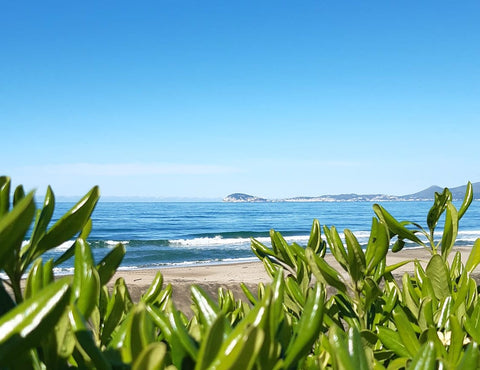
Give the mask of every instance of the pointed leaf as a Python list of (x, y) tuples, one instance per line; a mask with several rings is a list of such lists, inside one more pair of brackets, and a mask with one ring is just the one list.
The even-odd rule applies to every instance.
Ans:
[(160, 370), (164, 369), (167, 355), (167, 348), (164, 342), (155, 342), (149, 344), (141, 353), (132, 366), (132, 370), (142, 370), (146, 369), (151, 370)]
[(407, 239), (412, 241), (420, 245), (425, 245), (412, 231), (408, 229), (399, 222), (391, 215), (381, 206), (376, 203), (373, 207), (375, 213), (376, 213), (380, 220), (384, 222), (394, 234), (398, 235), (402, 239)]
[(466, 191), (464, 199), (460, 208), (458, 212), (458, 219), (460, 220), (463, 216), (469, 207), (472, 202), (473, 198), (473, 187), (470, 181), (469, 181), (466, 187)]
[(347, 246), (348, 254), (348, 258), (350, 277), (356, 282), (364, 278), (366, 263), (365, 256), (361, 247), (357, 239), (351, 231), (345, 228), (344, 232)]
[(306, 255), (309, 265), (312, 270), (312, 272), (318, 281), (332, 286), (344, 293), (347, 291), (346, 285), (342, 281), (341, 275), (333, 268), (324, 261), (326, 260), (315, 255), (311, 249), (306, 249)]
[(451, 193), (446, 187), (442, 193), (435, 192), (434, 197), (434, 203), (429, 211), (427, 218), (427, 224), (429, 228), (432, 235), (435, 228), (442, 213), (444, 212), (448, 202), (451, 200)]
[(420, 347), (419, 341), (411, 324), (406, 315), (402, 309), (396, 309), (393, 314), (395, 323), (402, 342), (405, 347), (412, 357), (416, 355)]
[(314, 219), (311, 230), (309, 240), (307, 244), (307, 247), (312, 249), (315, 253), (319, 253), (324, 246), (321, 236), (321, 231), (319, 223), (317, 219)]
[(413, 359), (408, 368), (414, 370), (436, 370), (436, 354), (435, 350), (434, 343), (429, 341), (423, 345)]
[(44, 288), (40, 293), (18, 305), (0, 318), (0, 363), (3, 364), (15, 360), (29, 349), (39, 345), (44, 339), (45, 334), (54, 327), (64, 309), (68, 303), (70, 291), (67, 277), (57, 281)]
[(477, 267), (480, 262), (480, 238), (479, 238), (477, 239), (476, 239), (472, 248), (465, 266), (465, 269), (470, 273)]
[(356, 327), (349, 328), (348, 339), (348, 347), (354, 363), (357, 370), (370, 370), (369, 362), (365, 353), (365, 350), (363, 346), (359, 331)]
[(158, 271), (155, 276), (154, 279), (146, 292), (142, 295), (141, 300), (146, 303), (151, 303), (155, 302), (158, 296), (162, 290), (163, 284), (163, 277), (162, 272)]
[(333, 225), (330, 229), (326, 226), (324, 226), (324, 231), (328, 244), (330, 248), (331, 252), (339, 264), (343, 267), (345, 271), (348, 271), (348, 266), (349, 266), (347, 253), (340, 237), (335, 227)]
[(367, 274), (374, 270), (374, 269), (386, 256), (388, 251), (390, 238), (387, 225), (382, 222), (378, 222), (376, 218), (372, 218), (372, 224), (371, 231), (369, 239), (367, 246), (365, 255), (367, 266)]
[(313, 343), (318, 337), (320, 333), (321, 326), (323, 319), (323, 313), (325, 296), (325, 292), (321, 285), (318, 282), (308, 296), (302, 315), (286, 350), (285, 367), (288, 368), (292, 365), (297, 363), (300, 359), (308, 354), (311, 348)]
[(450, 201), (447, 205), (447, 208), (445, 220), (445, 225), (441, 242), (441, 246), (442, 258), (443, 256), (445, 261), (454, 245), (458, 232), (458, 213), (454, 205)]
[(410, 353), (405, 346), (400, 336), (397, 331), (394, 331), (386, 327), (380, 326), (378, 328), (378, 336), (380, 340), (386, 348), (394, 352), (401, 357), (410, 357)]
[(8, 258), (13, 258), (13, 254), (18, 250), (31, 224), (35, 211), (35, 205), (33, 197), (34, 193), (30, 192), (27, 196), (22, 199), (14, 208), (0, 219), (0, 269), (4, 266)]
[(222, 345), (224, 339), (225, 333), (225, 317), (222, 311), (209, 328), (204, 338), (201, 343), (198, 355), (198, 359), (194, 370), (203, 370), (208, 368), (215, 358), (217, 356), (218, 352)]
[(458, 370), (474, 369), (478, 369), (479, 367), (479, 354), (478, 343), (474, 342), (468, 345), (465, 352), (464, 353), (460, 362), (456, 368)]
[(53, 215), (55, 206), (55, 197), (53, 192), (50, 186), (48, 186), (47, 189), (42, 209), (38, 212), (32, 232), (30, 242), (32, 248), (29, 252), (29, 260), (33, 257), (36, 246), (41, 237), (45, 236), (45, 233)]
[(126, 252), (125, 246), (121, 243), (119, 243), (98, 263), (97, 268), (101, 286), (106, 285), (113, 276), (120, 265)]
[(0, 176), (0, 219), (8, 213), (10, 208), (10, 192), (11, 180), (9, 177), (5, 176)]
[(215, 321), (221, 311), (215, 303), (200, 287), (196, 285), (191, 286), (192, 299), (194, 303), (198, 308), (198, 313), (200, 322), (207, 328), (211, 326)]
[(73, 207), (58, 220), (39, 241), (33, 258), (52, 248), (60, 245), (64, 242), (69, 240), (82, 230), (90, 217), (99, 198), (99, 191), (98, 186), (95, 186)]

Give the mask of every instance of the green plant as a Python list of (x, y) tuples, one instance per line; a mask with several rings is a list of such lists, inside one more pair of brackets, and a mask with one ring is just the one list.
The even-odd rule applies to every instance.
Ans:
[[(453, 206), (448, 188), (436, 196), (427, 218), (428, 231), (411, 222), (399, 222), (381, 206), (375, 204), (369, 241), (362, 247), (351, 230), (345, 229), (343, 240), (334, 226), (323, 226), (324, 240), (319, 222), (314, 220), (307, 247), (287, 243), (280, 233), (271, 230), (271, 248), (252, 239), (252, 250), (262, 260), (273, 281), (259, 285), (256, 293), (241, 285), (249, 302), (238, 300), (230, 290), (220, 289), (216, 301), (197, 286), (191, 286), (192, 315), (188, 315), (176, 309), (172, 299), (172, 285), (165, 285), (160, 271), (139, 302), (132, 301), (125, 281), (119, 277), (110, 290), (107, 286), (124, 257), (125, 247), (119, 244), (97, 264), (94, 260), (87, 239), (92, 226), (90, 216), (98, 199), (98, 189), (94, 188), (74, 207), (49, 228), (54, 206), (54, 194), (49, 187), (42, 209), (36, 212), (32, 193), (25, 195), (22, 186), (16, 188), (10, 205), (10, 178), (0, 177), (0, 267), (10, 279), (0, 282), (0, 369), (61, 369), (68, 368), (127, 369), (403, 369), (455, 369), (480, 367), (480, 315), (479, 288), (471, 274), (480, 262), (480, 239), (476, 241), (465, 264), (458, 253), (450, 260), (460, 220), (472, 201), (471, 186), (459, 211)], [(412, 260), (389, 266), (386, 262), (387, 252), (402, 249), (406, 240), (428, 248), (432, 254), (427, 266)], [(55, 280), (52, 268), (68, 258), (74, 258), (74, 275)], [(42, 261), (43, 252), (68, 241), (73, 245), (57, 260)], [(413, 263), (413, 274), (394, 275), (395, 269), (407, 263)], [(439, 241), (434, 240), (436, 226), (444, 213), (445, 217), (444, 231)], [(340, 268), (324, 259), (328, 249)], [(23, 291), (19, 281), (26, 272), (27, 276)], [(27, 242), (27, 234), (33, 221), (33, 227)], [(14, 299), (7, 290), (9, 284)]]

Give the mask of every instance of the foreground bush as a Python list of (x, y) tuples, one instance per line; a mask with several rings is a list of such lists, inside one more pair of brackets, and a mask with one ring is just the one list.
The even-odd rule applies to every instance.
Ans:
[[(450, 263), (448, 257), (455, 243), (459, 222), (473, 199), (470, 183), (463, 203), (459, 210), (453, 206), (448, 188), (436, 196), (426, 222), (427, 228), (407, 222), (398, 222), (381, 206), (375, 205), (369, 242), (363, 249), (351, 231), (345, 229), (343, 241), (335, 227), (323, 227), (323, 239), (318, 221), (314, 221), (308, 245), (288, 244), (278, 232), (271, 231), (271, 248), (252, 239), (252, 250), (263, 262), (272, 279), (270, 285), (259, 284), (257, 293), (241, 285), (249, 302), (237, 301), (230, 291), (221, 289), (215, 301), (195, 284), (191, 289), (193, 315), (189, 317), (175, 308), (172, 299), (172, 287), (164, 284), (160, 272), (138, 302), (133, 302), (123, 279), (118, 279), (110, 291), (106, 287), (126, 253), (124, 246), (119, 244), (97, 264), (94, 260), (87, 239), (92, 226), (90, 217), (99, 198), (98, 188), (94, 188), (49, 229), (55, 203), (54, 195), (49, 187), (42, 208), (37, 211), (32, 193), (26, 194), (21, 186), (15, 189), (11, 205), (10, 178), (0, 177), (0, 268), (10, 278), (0, 283), (0, 369), (54, 369), (77, 368), (120, 369), (316, 369), (320, 368), (357, 369), (450, 369), (479, 367), (480, 309), (478, 302), (478, 286), (470, 275), (480, 261), (480, 240), (476, 241), (465, 265), (458, 252)], [(387, 252), (401, 250), (407, 241), (429, 249), (432, 255), (425, 269), (418, 261), (407, 261), (391, 266), (386, 264)], [(74, 275), (54, 281), (53, 268), (69, 258), (74, 258)], [(42, 261), (43, 252), (69, 241), (73, 245), (57, 260)], [(404, 274), (399, 282), (393, 275), (394, 270), (406, 263), (413, 263), (414, 275)], [(328, 249), (344, 271), (338, 271), (323, 259)], [(440, 240), (434, 240), (435, 230), (443, 214), (445, 226)], [(28, 270), (28, 275), (23, 291), (19, 281)], [(33, 226), (28, 242), (24, 242), (29, 228)]]

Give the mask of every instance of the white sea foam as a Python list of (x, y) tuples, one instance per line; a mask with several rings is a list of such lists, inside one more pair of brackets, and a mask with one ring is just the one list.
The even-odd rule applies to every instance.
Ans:
[[(221, 236), (216, 236), (214, 237), (204, 237), (189, 239), (179, 239), (169, 240), (169, 246), (191, 247), (195, 247), (199, 248), (204, 247), (218, 246), (237, 245), (243, 245), (250, 244), (250, 238), (224, 238)], [(267, 237), (256, 239), (262, 242), (265, 242), (271, 239)]]
[(67, 267), (69, 268), (63, 267), (65, 268), (56, 267), (52, 269), (54, 270), (53, 271), (56, 276), (70, 275), (74, 273), (74, 268), (72, 267)]
[(113, 247), (120, 243), (124, 245), (130, 244), (129, 243), (129, 241), (120, 241), (110, 240), (106, 240), (105, 243), (108, 247)]

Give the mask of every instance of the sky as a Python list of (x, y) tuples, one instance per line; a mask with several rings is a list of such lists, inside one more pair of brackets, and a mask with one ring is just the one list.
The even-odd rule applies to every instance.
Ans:
[(480, 1), (472, 1), (196, 1), (168, 0), (146, 1), (45, 1), (3, 1), (0, 5), (0, 124), (2, 141), (1, 172), (17, 183), (43, 194), (50, 183), (56, 195), (79, 196), (98, 184), (103, 196), (133, 196), (220, 199), (231, 193), (240, 192), (270, 198), (348, 193), (410, 194), (432, 185), (453, 187), (480, 180)]

